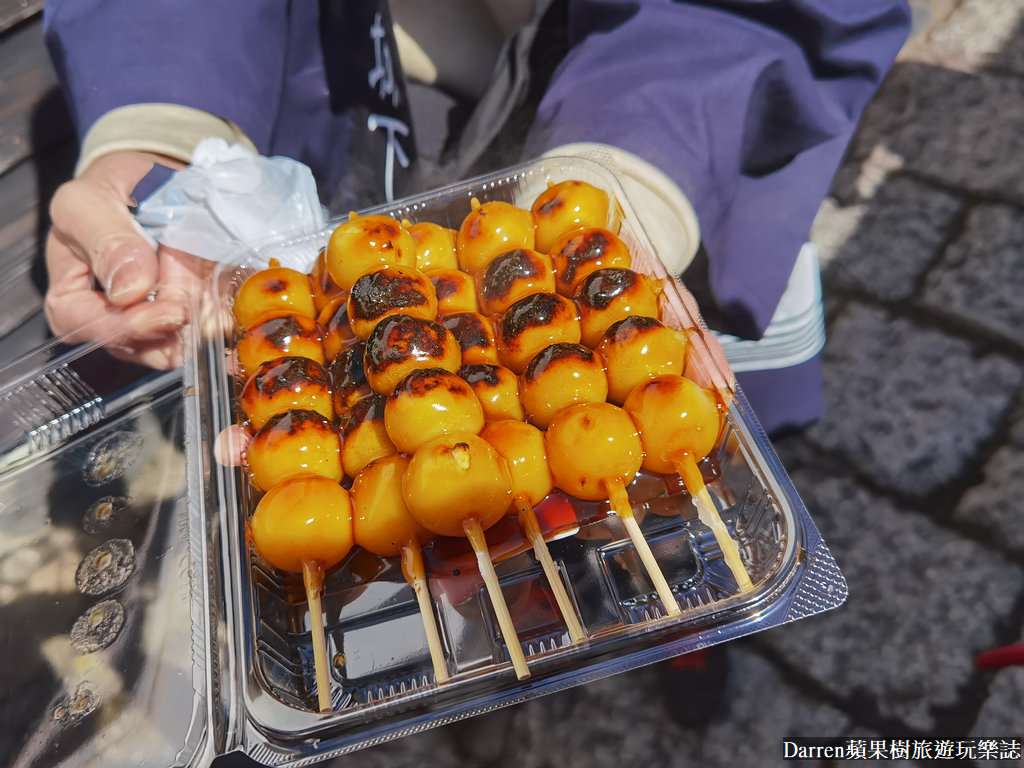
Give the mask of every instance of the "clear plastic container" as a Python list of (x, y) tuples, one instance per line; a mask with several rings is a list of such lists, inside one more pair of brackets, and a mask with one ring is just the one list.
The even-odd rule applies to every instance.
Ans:
[[(25, 647), (60, 647), (42, 652), (52, 677), (41, 683), (21, 729), (6, 733), (11, 765), (132, 765), (129, 747), (149, 749), (150, 764), (206, 766), (215, 754), (239, 750), (268, 765), (303, 765), (792, 621), (841, 605), (847, 585), (729, 372), (697, 337), (690, 374), (716, 387), (728, 407), (720, 446), (701, 466), (714, 506), (737, 540), (754, 588), (741, 594), (711, 531), (700, 522), (681, 481), (642, 472), (628, 490), (634, 515), (682, 612), (669, 616), (622, 523), (603, 502), (578, 502), (556, 493), (536, 508), (550, 549), (587, 637), (574, 643), (536, 558), (511, 515), (488, 531), (489, 549), (530, 673), (518, 680), (470, 547), (462, 539), (439, 539), (424, 549), (432, 603), (451, 680), (436, 683), (418, 605), (398, 563), (357, 549), (326, 576), (321, 615), (310, 615), (300, 577), (269, 569), (253, 551), (245, 526), (258, 498), (241, 469), (218, 462), (215, 447), (220, 434), (235, 423), (240, 383), (231, 375), (229, 359), (234, 331), (225, 310), (245, 277), (273, 260), (308, 271), (336, 222), (321, 232), (306, 233), (243, 250), (212, 276), (205, 315), (214, 325), (192, 335), (184, 376), (130, 370), (124, 388), (92, 397), (64, 380), (75, 361), (105, 354), (101, 346), (25, 359), (0, 380), (0, 400), (10, 414), (31, 411), (4, 432), (0, 506), (0, 609), (16, 617), (22, 539), (35, 548), (28, 569), (134, 562), (129, 577), (92, 595), (70, 578), (66, 592), (35, 588)], [(602, 187), (618, 202), (611, 213), (639, 271), (667, 277), (612, 171), (594, 161), (553, 157), (369, 211), (457, 228), (473, 199), (504, 200), (526, 207), (552, 180), (579, 179)], [(333, 712), (318, 712), (310, 627), (318, 621), (326, 628)], [(690, 297), (669, 279), (664, 293), (663, 320), (681, 328), (701, 324)], [(121, 626), (107, 646), (74, 645), (79, 616), (85, 627)], [(120, 527), (96, 528), (97, 502), (103, 499), (102, 515), (124, 517)], [(41, 414), (32, 410), (41, 390), (52, 405)], [(98, 465), (116, 485), (94, 484)], [(29, 520), (15, 509), (47, 509)], [(104, 444), (119, 460), (101, 459)]]

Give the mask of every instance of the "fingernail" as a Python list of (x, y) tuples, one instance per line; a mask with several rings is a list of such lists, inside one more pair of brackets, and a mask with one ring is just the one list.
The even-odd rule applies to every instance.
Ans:
[(108, 277), (106, 287), (106, 293), (113, 302), (127, 295), (137, 293), (142, 286), (143, 276), (141, 268), (134, 259), (127, 259), (119, 263)]

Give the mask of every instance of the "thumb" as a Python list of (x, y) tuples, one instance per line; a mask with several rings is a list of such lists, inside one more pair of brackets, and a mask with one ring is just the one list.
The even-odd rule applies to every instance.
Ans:
[(109, 185), (95, 183), (92, 179), (80, 178), (60, 186), (54, 196), (50, 209), (54, 235), (78, 257), (87, 263), (110, 301), (117, 305), (129, 305), (143, 299), (155, 286), (159, 276), (159, 267), (156, 252), (128, 209), (125, 200)]

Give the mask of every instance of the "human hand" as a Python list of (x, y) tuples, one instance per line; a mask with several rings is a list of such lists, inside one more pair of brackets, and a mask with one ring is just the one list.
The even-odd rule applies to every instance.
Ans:
[(188, 318), (189, 296), (211, 264), (181, 251), (162, 248), (155, 250), (143, 235), (129, 210), (132, 190), (156, 162), (180, 169), (184, 164), (159, 155), (134, 151), (118, 151), (97, 158), (75, 179), (59, 187), (50, 206), (52, 226), (46, 245), (46, 264), (49, 280), (44, 309), (52, 331), (73, 343), (116, 337), (111, 352), (154, 368), (169, 369), (182, 364), (181, 328)]

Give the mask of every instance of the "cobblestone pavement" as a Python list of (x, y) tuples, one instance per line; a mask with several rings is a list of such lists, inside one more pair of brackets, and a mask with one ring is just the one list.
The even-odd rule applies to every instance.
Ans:
[[(781, 741), (790, 735), (920, 739), (1024, 736), (1024, 665), (991, 671), (974, 668), (976, 653), (1024, 639), (1024, 471), (1024, 79), (1024, 0), (915, 3), (919, 27), (870, 107), (812, 233), (822, 253), (829, 338), (824, 352), (827, 416), (806, 433), (778, 443), (778, 451), (849, 583), (850, 597), (841, 609), (727, 644), (726, 713), (705, 729), (681, 728), (665, 714), (661, 696), (662, 670), (656, 665), (485, 716), (486, 726), (507, 736), (499, 766), (759, 766), (783, 764)], [(427, 756), (437, 767), (476, 764), (452, 751), (450, 733), (442, 729), (359, 753), (363, 765), (416, 766)], [(1018, 764), (980, 759), (976, 765)], [(909, 758), (887, 764), (924, 764)]]

